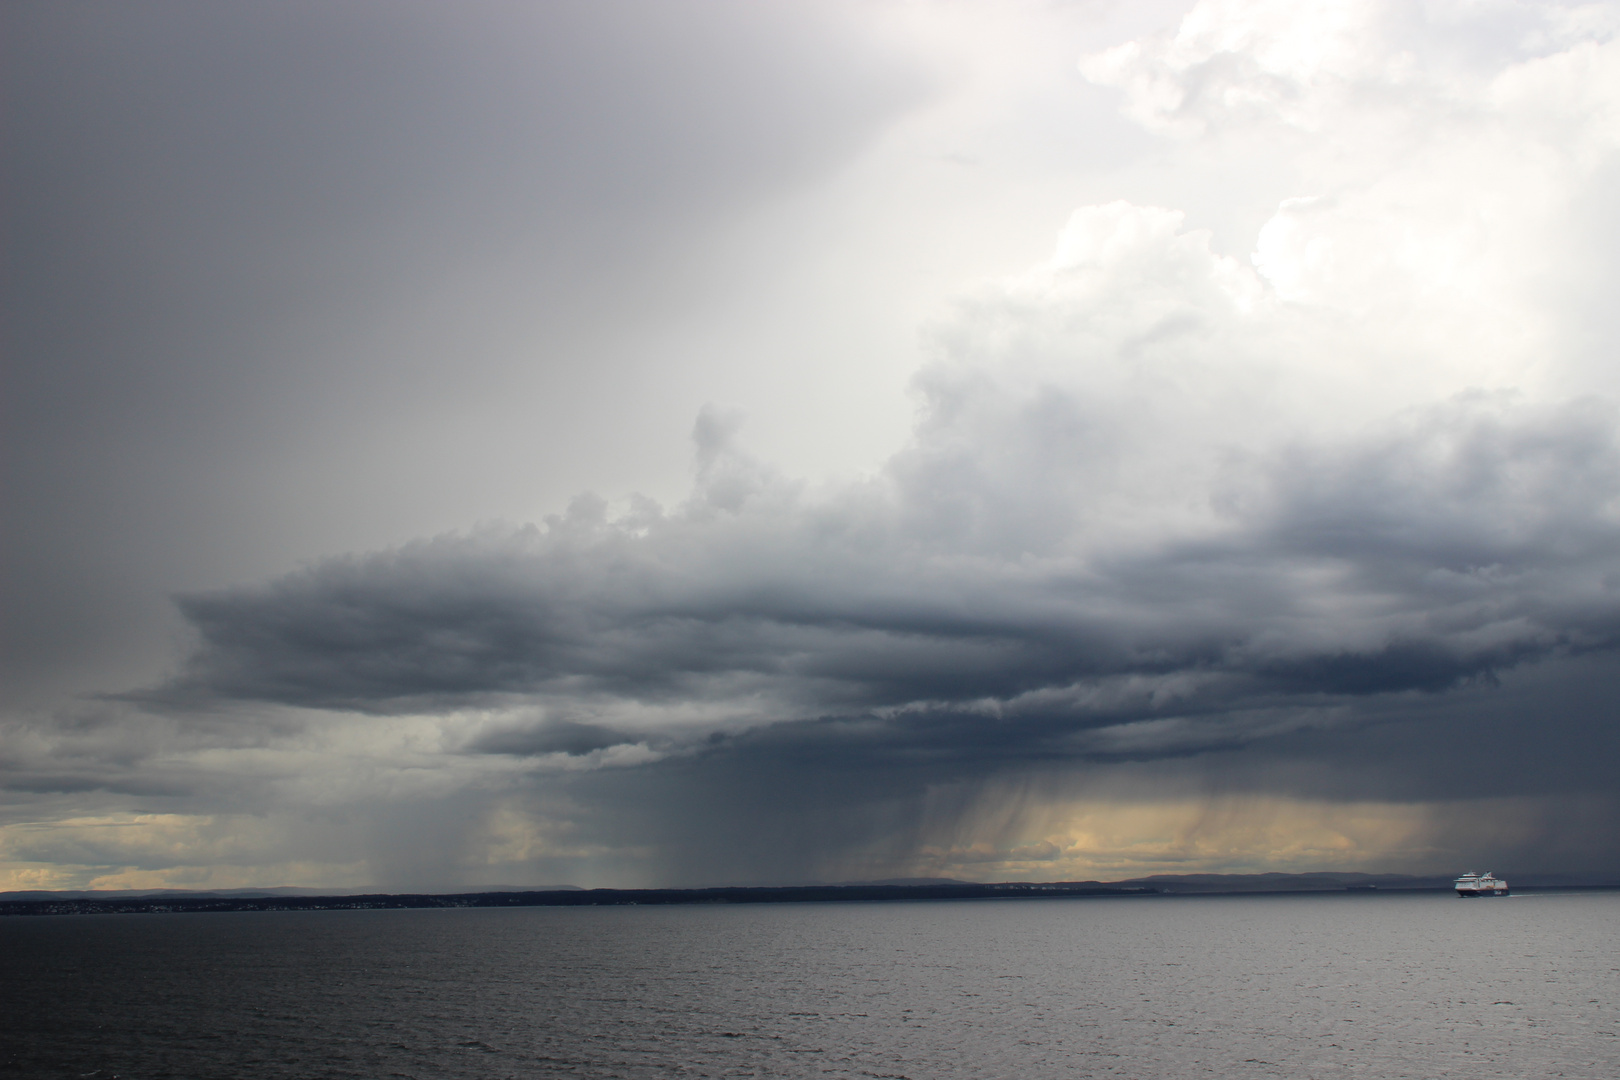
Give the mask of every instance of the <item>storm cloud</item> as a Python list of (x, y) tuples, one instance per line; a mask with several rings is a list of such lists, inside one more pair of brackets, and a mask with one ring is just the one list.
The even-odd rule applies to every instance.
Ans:
[[(1544, 658), (1613, 649), (1620, 640), (1620, 457), (1613, 409), (1589, 402), (1534, 409), (1491, 398), (1465, 398), (1406, 416), (1353, 445), (1303, 446), (1215, 471), (1220, 486), (1195, 534), (1121, 542), (1102, 528), (1046, 531), (1039, 546), (1008, 543), (1004, 518), (1084, 519), (1086, 487), (1010, 489), (963, 465), (964, 476), (916, 466), (956, 434), (948, 423), (927, 424), (925, 437), (882, 477), (850, 490), (814, 494), (765, 473), (732, 448), (713, 454), (691, 501), (666, 514), (650, 504), (611, 520), (600, 501), (584, 498), (545, 526), (439, 538), (380, 553), (328, 561), (263, 586), (182, 597), (179, 604), (201, 641), (184, 674), (152, 697), (201, 705), (215, 698), (367, 713), (437, 712), (518, 700), (654, 736), (834, 715), (900, 716), (970, 713), (986, 725), (1081, 729), (1158, 718), (1325, 706), (1383, 694), (1439, 692)], [(1056, 457), (1084, 437), (1083, 407), (1046, 393), (1005, 410), (1013, 430), (1040, 426), (1038, 454)]]
[[(30, 688), (4, 720), (2, 851), (15, 880), (436, 886), (452, 883), (706, 884), (926, 875), (1047, 879), (1186, 869), (1444, 869), (1465, 857), (1547, 871), (1620, 866), (1612, 684), (1620, 668), (1620, 330), (1610, 304), (1620, 229), (1607, 196), (1620, 163), (1620, 19), (1613, 6), (1202, 3), (1127, 28), (1070, 12), (694, 7), (691, 20), (629, 4), (538, 15), (492, 6), (468, 22), (409, 7), (378, 22), (344, 8), (266, 14), (311, 75), (272, 101), (259, 92), (287, 57), (237, 40), (239, 17), (214, 14), (197, 41), (235, 42), (248, 63), (170, 43), (146, 17), (123, 15), (140, 57), (178, 54), (169, 81), (112, 65), (160, 130), (223, 139), (190, 213), (174, 158), (64, 136), (53, 116), (131, 120), (93, 86), (21, 110), (24, 142), (95, 195), (52, 202), (45, 165), (18, 174), (54, 213), (95, 205), (109, 242), (146, 251), (153, 278), (106, 309), (113, 323), (24, 319), (31, 431), (50, 452), (22, 471), (26, 505), (50, 508), (9, 541), (48, 571), (13, 587), (42, 630), (12, 657)], [(72, 150), (154, 170), (132, 193), (190, 231), (143, 233)], [(117, 20), (78, 31), (36, 13), (23, 23), (46, 44), (103, 57)], [(59, 306), (88, 246), (21, 280)], [(1077, 34), (1056, 75), (1042, 67), (1056, 25)], [(91, 623), (143, 662), (99, 660)], [(1018, 214), (1065, 199), (1027, 243)], [(21, 235), (37, 251), (62, 230), (42, 218)], [(219, 79), (229, 93), (208, 107), (184, 91)], [(272, 147), (285, 150), (285, 178), (263, 180)], [(116, 625), (106, 597), (140, 595)]]

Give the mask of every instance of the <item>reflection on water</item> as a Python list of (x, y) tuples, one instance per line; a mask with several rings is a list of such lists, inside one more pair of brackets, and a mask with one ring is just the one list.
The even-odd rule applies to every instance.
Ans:
[(17, 1076), (180, 1077), (1003, 1077), (1537, 1077), (1620, 1077), (1620, 893), (1536, 894), (1473, 902), (1438, 893), (908, 903), (79, 916), (0, 919), (1, 1060)]

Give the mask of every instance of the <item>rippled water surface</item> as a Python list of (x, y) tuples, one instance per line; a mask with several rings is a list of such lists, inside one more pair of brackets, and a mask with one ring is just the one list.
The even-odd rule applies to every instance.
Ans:
[(1620, 1077), (1620, 893), (1570, 893), (1465, 901), (1443, 894), (1033, 900), (904, 903), (74, 916), (0, 919), (0, 1073), (46, 1077), (874, 1077), (1142, 1077)]

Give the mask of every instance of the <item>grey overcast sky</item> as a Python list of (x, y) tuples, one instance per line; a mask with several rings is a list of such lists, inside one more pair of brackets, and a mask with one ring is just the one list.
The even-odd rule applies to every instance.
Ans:
[(1620, 478), (1620, 211), (1620, 4), (1477, 2), (742, 0), (213, 4), (9, 3), (4, 18), (3, 656), (0, 660), (0, 888), (772, 884), (908, 876), (1044, 880), (1252, 870), (1619, 872)]

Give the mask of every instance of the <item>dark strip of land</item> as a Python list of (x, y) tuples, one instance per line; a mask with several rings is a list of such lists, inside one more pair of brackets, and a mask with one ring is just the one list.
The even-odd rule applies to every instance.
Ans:
[[(74, 893), (0, 898), (0, 915), (35, 915), (333, 910), (705, 904), (749, 904), (799, 902), (864, 902), (985, 899), (1042, 899), (1168, 895), (1246, 895), (1314, 893), (1452, 891), (1451, 878), (1351, 873), (1270, 874), (1242, 875), (1163, 875), (1117, 882), (997, 883), (938, 882), (922, 883), (881, 882), (834, 885), (676, 889), (506, 889), (454, 894), (398, 894), (320, 895), (187, 893), (166, 892), (156, 895)], [(1612, 875), (1559, 875), (1513, 880), (1514, 892), (1620, 888), (1620, 879)]]
[(1004, 883), (947, 885), (869, 885), (618, 890), (614, 889), (467, 893), (444, 895), (420, 894), (384, 894), (341, 896), (93, 898), (86, 897), (0, 901), (0, 915), (29, 915), (449, 908), (550, 906), (606, 906), (696, 904), (746, 904), (796, 902), (926, 900), (1039, 897), (1140, 895), (1159, 891), (1150, 887), (1105, 885), (1093, 883)]

